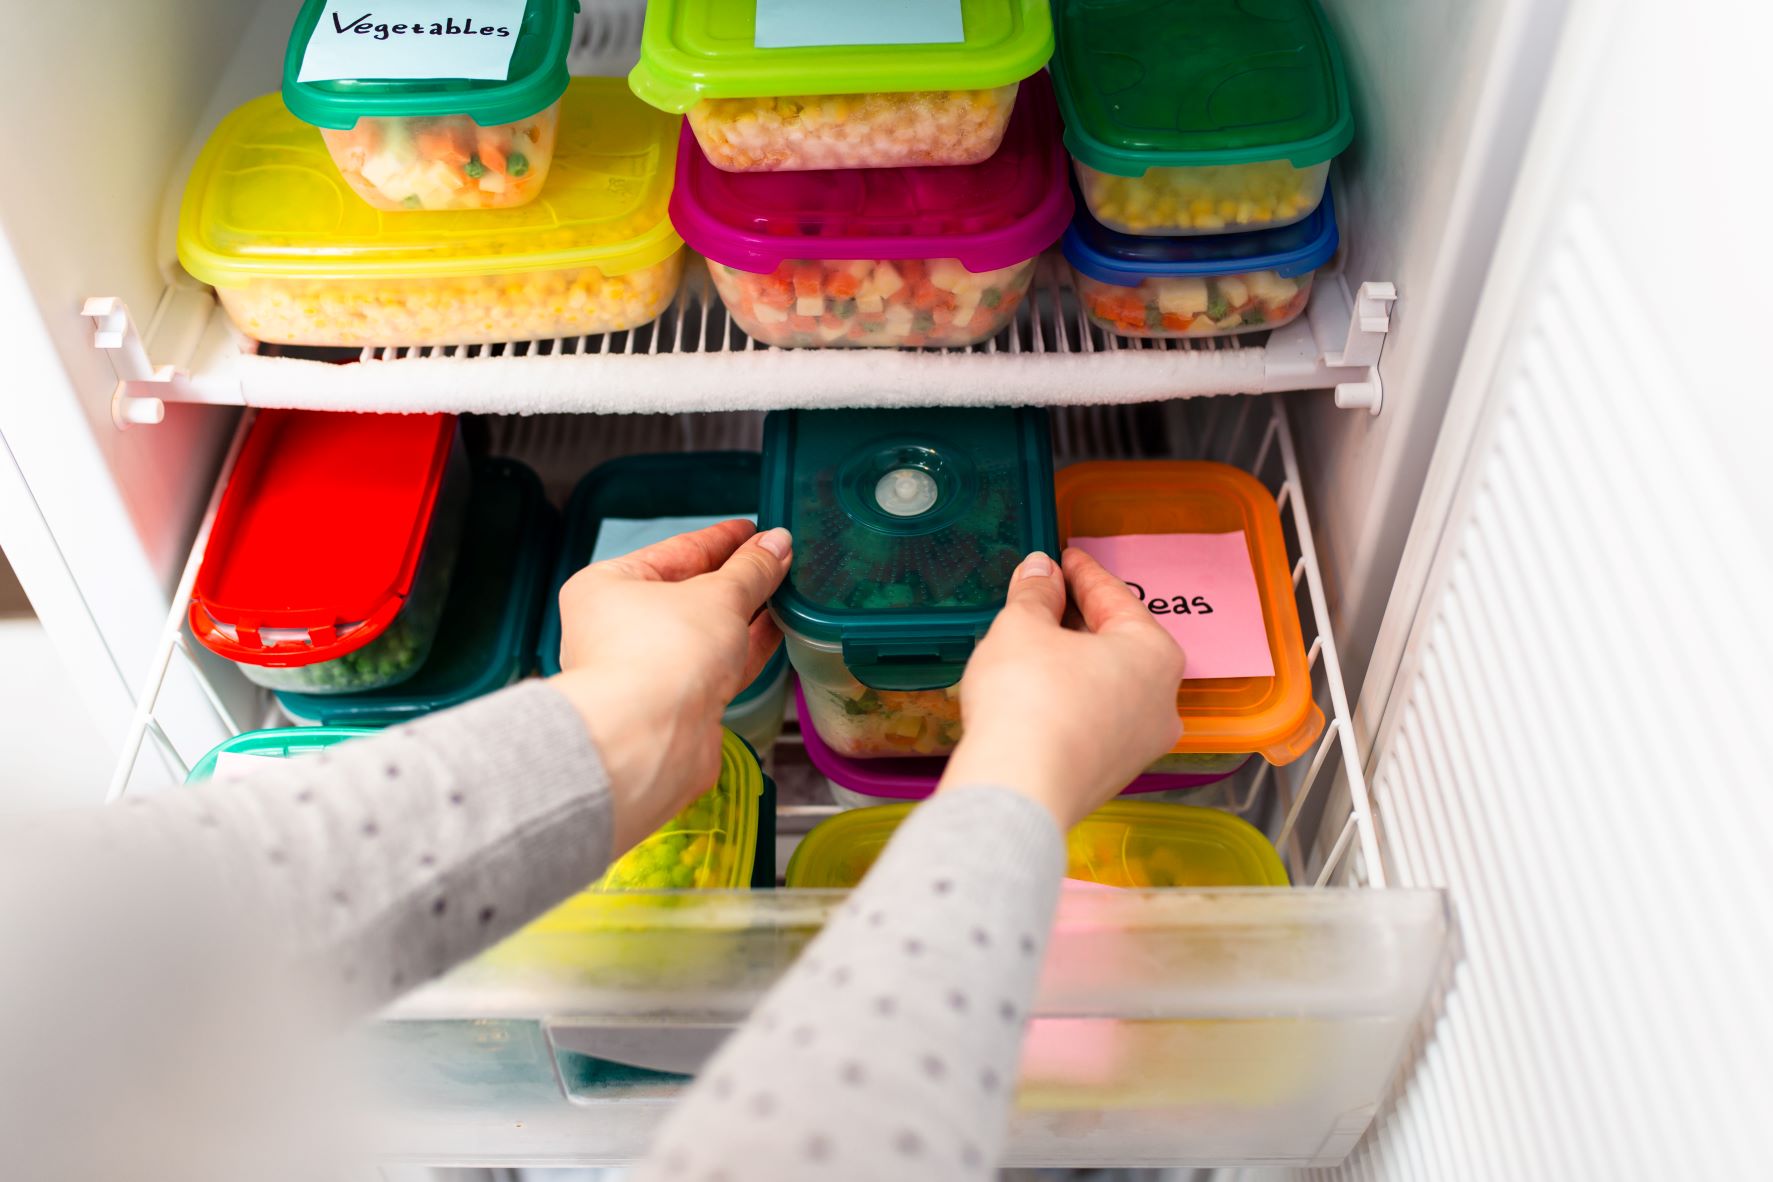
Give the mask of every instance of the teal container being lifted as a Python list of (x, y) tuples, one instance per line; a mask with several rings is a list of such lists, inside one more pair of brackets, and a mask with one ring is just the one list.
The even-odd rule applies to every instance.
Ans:
[(474, 490), (466, 513), (461, 548), (432, 650), (417, 673), (395, 686), (361, 693), (317, 695), (281, 692), (276, 695), (283, 710), (297, 722), (350, 726), (388, 726), (466, 702), (508, 686), (530, 671), (557, 526), (557, 512), (548, 504), (539, 478), (528, 467), (506, 458), (483, 459), (475, 468)]

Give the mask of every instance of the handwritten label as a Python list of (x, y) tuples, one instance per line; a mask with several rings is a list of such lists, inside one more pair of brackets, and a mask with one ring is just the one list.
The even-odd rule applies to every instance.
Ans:
[(590, 561), (594, 563), (622, 556), (644, 547), (680, 534), (695, 531), (720, 522), (738, 518), (755, 522), (755, 515), (729, 514), (721, 516), (682, 516), (641, 519), (604, 518), (601, 522)]
[(1185, 680), (1274, 676), (1274, 667), (1248, 544), (1242, 532), (1215, 534), (1133, 534), (1104, 537), (1072, 537), (1068, 543), (1094, 556), (1103, 566), (1129, 584), (1186, 654)]
[(756, 0), (755, 46), (761, 49), (817, 46), (886, 45), (959, 43), (965, 40), (960, 0)]
[(370, 79), (451, 79), (506, 80), (527, 0), (329, 0), (309, 40), (298, 76), (298, 82)]

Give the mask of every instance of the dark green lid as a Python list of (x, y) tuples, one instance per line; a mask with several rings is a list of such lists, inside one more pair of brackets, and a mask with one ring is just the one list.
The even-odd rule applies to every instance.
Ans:
[[(468, 115), (483, 127), (509, 123), (533, 116), (560, 98), (568, 84), (567, 56), (578, 0), (527, 0), (505, 79), (363, 79), (297, 82), (310, 39), (325, 10), (327, 0), (304, 0), (290, 37), (283, 68), (282, 96), (290, 112), (309, 124), (322, 128), (349, 129), (362, 117), (412, 117)], [(445, 6), (439, 6), (439, 20), (452, 19)]]
[(384, 689), (354, 694), (311, 695), (281, 692), (276, 695), (284, 710), (294, 718), (329, 724), (388, 725), (457, 705), (505, 687), (528, 671), (541, 613), (541, 598), (548, 573), (556, 514), (546, 501), (539, 477), (524, 465), (508, 459), (486, 459), (476, 465), (473, 490), (464, 525), (462, 546), (430, 656), (411, 678)]
[(1162, 5), (1143, 0), (1055, 0), (1058, 47), (1051, 63), (1070, 153), (1085, 166), (1114, 175), (1142, 176), (1149, 167), (1191, 167), (1286, 160), (1298, 168), (1323, 163), (1341, 152), (1352, 140), (1353, 122), (1341, 53), (1315, 0), (1200, 0)]
[(349, 739), (376, 734), (375, 728), (348, 726), (306, 726), (249, 731), (229, 738), (204, 755), (191, 769), (186, 779), (187, 784), (209, 781), (215, 775), (219, 761), (226, 755), (238, 755), (275, 758), (290, 758), (313, 754)]
[(795, 562), (771, 606), (785, 627), (818, 644), (841, 644), (844, 662), (859, 681), (881, 690), (920, 690), (951, 686), (1001, 606), (1012, 570), (1029, 551), (1057, 552), (1051, 446), (1047, 414), (1039, 408), (992, 409), (804, 410), (774, 412), (766, 418), (760, 528), (786, 526), (794, 535)]

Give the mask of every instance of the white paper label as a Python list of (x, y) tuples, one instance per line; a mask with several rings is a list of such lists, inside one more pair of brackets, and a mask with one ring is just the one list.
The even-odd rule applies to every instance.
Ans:
[(278, 760), (277, 756), (243, 752), (221, 752), (217, 754), (213, 779), (219, 781), (232, 781), (251, 776), (264, 769), (268, 760), (274, 762)]
[(960, 0), (756, 0), (755, 46), (762, 49), (819, 46), (931, 44), (959, 43), (965, 40)]
[(452, 79), (505, 80), (518, 36), (526, 0), (329, 0), (310, 38), (298, 77), (300, 82), (366, 79)]

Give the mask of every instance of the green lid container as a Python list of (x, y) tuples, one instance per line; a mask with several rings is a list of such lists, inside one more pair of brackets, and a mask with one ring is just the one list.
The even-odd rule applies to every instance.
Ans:
[(1057, 554), (1051, 443), (1047, 414), (1039, 408), (893, 410), (799, 410), (774, 412), (766, 418), (760, 528), (784, 526), (794, 534), (795, 562), (770, 606), (790, 638), (827, 650), (840, 647), (843, 665), (863, 685), (882, 690), (930, 690), (955, 685), (971, 652), (1002, 606), (1011, 571), (1030, 550)]
[(261, 730), (242, 733), (224, 741), (202, 757), (192, 768), (186, 779), (187, 783), (201, 783), (212, 779), (236, 757), (290, 758), (315, 754), (341, 742), (378, 733), (375, 728), (347, 726), (312, 726)]
[(528, 467), (506, 458), (483, 459), (475, 468), (473, 491), (464, 523), (461, 548), (432, 651), (413, 677), (385, 689), (353, 694), (316, 695), (282, 692), (276, 695), (282, 708), (298, 721), (361, 726), (389, 725), (460, 704), (510, 685), (530, 670), (558, 516), (546, 500), (540, 480)]
[(1134, 0), (1054, 0), (1058, 44), (1052, 66), (1069, 151), (1083, 165), (1113, 175), (1138, 177), (1152, 167), (1194, 167), (1285, 160), (1299, 169), (1326, 162), (1348, 147), (1354, 126), (1341, 53), (1315, 0), (1192, 0), (1184, 4)]
[[(328, 0), (304, 0), (292, 30), (283, 67), (282, 96), (290, 112), (313, 126), (341, 130), (352, 128), (363, 117), (416, 117), (466, 115), (483, 127), (507, 124), (533, 116), (560, 98), (568, 84), (567, 56), (578, 0), (528, 0), (518, 27), (505, 80), (445, 78), (359, 79), (301, 82), (297, 80), (311, 39), (325, 12)], [(438, 5), (438, 21), (460, 23), (460, 14), (450, 14), (447, 5)], [(365, 14), (373, 14), (373, 5), (364, 5)]]

